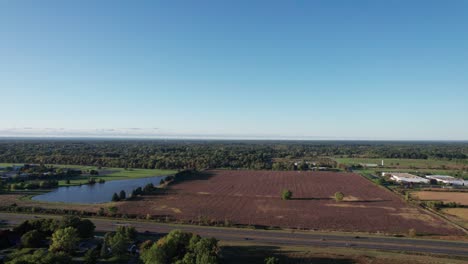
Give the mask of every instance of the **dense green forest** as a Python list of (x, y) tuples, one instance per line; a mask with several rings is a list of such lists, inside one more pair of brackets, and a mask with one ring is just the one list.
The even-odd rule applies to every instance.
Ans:
[[(125, 140), (57, 139), (44, 140), (32, 139), (6, 139), (0, 141), (0, 162), (25, 163), (60, 164), (93, 165), (107, 167), (138, 168), (176, 169), (193, 168), (201, 169), (210, 168), (233, 168), (270, 169), (281, 163), (287, 164), (306, 159), (319, 159), (323, 157), (333, 157), (398, 158), (458, 160), (466, 160), (468, 155), (468, 142), (419, 142), (321, 141), (211, 141), (189, 140)], [(289, 165), (284, 165), (283, 169), (290, 169)]]

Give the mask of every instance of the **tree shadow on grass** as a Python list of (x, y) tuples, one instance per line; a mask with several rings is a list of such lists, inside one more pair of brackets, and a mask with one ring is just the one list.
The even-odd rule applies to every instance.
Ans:
[(282, 250), (278, 247), (274, 246), (261, 246), (254, 245), (250, 246), (223, 246), (221, 249), (221, 254), (222, 258), (220, 263), (225, 264), (247, 263), (252, 264), (264, 264), (267, 257), (275, 257), (279, 259), (281, 263), (285, 263), (300, 264), (304, 263), (325, 264), (353, 264), (358, 263), (352, 259), (341, 257), (312, 256), (307, 254), (308, 253), (301, 254), (297, 252), (287, 251)]

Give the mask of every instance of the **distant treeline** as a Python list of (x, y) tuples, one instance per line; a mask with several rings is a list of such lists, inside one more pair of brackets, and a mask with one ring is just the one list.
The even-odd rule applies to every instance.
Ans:
[(177, 169), (195, 168), (200, 169), (212, 168), (285, 169), (292, 169), (291, 164), (296, 161), (309, 160), (322, 157), (333, 157), (396, 158), (462, 160), (467, 159), (468, 149), (468, 143), (464, 142), (377, 142), (355, 141), (219, 141), (134, 140), (45, 140), (23, 139), (25, 140), (0, 140), (0, 162), (51, 164), (64, 164), (93, 165), (107, 167), (138, 168)]

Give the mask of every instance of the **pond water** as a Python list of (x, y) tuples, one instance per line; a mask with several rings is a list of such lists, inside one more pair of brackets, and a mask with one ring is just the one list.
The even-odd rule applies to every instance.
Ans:
[(32, 199), (38, 201), (53, 202), (76, 203), (101, 203), (110, 202), (114, 193), (118, 193), (122, 190), (126, 191), (127, 196), (135, 189), (139, 187), (143, 187), (147, 184), (152, 183), (156, 186), (159, 185), (161, 179), (165, 178), (167, 176), (159, 176), (155, 177), (123, 180), (108, 181), (102, 184), (98, 183), (91, 185), (87, 184), (79, 186), (60, 187), (50, 192), (32, 197)]

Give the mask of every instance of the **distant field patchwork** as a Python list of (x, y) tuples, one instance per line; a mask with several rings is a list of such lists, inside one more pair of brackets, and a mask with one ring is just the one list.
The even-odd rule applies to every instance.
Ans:
[(457, 161), (422, 159), (397, 159), (375, 158), (372, 159), (368, 158), (334, 158), (338, 163), (350, 165), (353, 164), (376, 164), (380, 165), (383, 159), (385, 167), (408, 168), (414, 167), (415, 168), (424, 168), (428, 169), (433, 168), (439, 168), (444, 167), (450, 169), (460, 169), (466, 166), (468, 167), (468, 160)]
[(445, 203), (452, 202), (454, 202), (459, 203), (463, 205), (468, 205), (468, 192), (453, 192), (431, 191), (418, 191), (416, 192), (412, 192), (411, 195), (421, 200), (426, 201), (441, 201)]

